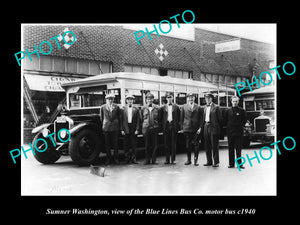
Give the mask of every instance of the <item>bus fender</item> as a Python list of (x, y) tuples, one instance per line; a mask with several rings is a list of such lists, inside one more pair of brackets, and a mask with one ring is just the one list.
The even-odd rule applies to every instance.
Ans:
[(71, 134), (72, 135), (70, 136), (75, 135), (79, 132), (84, 129), (90, 129), (94, 130), (98, 135), (100, 132), (101, 128), (97, 125), (93, 123), (89, 122), (83, 122), (79, 124), (74, 126), (74, 127), (69, 130)]

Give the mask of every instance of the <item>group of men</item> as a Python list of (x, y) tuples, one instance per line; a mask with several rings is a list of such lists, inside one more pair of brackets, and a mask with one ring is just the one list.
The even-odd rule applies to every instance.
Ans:
[[(187, 156), (186, 166), (192, 164), (192, 152), (194, 152), (194, 165), (198, 167), (199, 144), (200, 140), (204, 140), (204, 145), (206, 153), (206, 162), (203, 166), (208, 166), (219, 167), (219, 139), (221, 126), (227, 126), (227, 130), (229, 154), (229, 168), (233, 168), (235, 164), (235, 150), (237, 158), (241, 157), (243, 130), (246, 119), (245, 110), (238, 106), (239, 99), (236, 95), (231, 98), (232, 107), (226, 110), (223, 116), (220, 109), (213, 101), (214, 96), (210, 93), (206, 93), (205, 96), (206, 105), (203, 107), (195, 102), (195, 96), (192, 92), (187, 95), (187, 103), (181, 107), (174, 103), (174, 98), (172, 93), (166, 93), (166, 104), (160, 107), (153, 103), (154, 97), (149, 91), (146, 95), (146, 105), (140, 109), (133, 105), (135, 96), (129, 95), (126, 96), (126, 104), (122, 109), (114, 102), (114, 95), (110, 94), (106, 95), (106, 103), (100, 109), (100, 119), (102, 123), (102, 130), (104, 135), (106, 146), (107, 160), (106, 164), (111, 164), (114, 160), (115, 164), (119, 164), (118, 147), (118, 139), (120, 131), (124, 138), (124, 142), (125, 159), (127, 163), (137, 163), (136, 158), (137, 135), (142, 132), (145, 142), (145, 164), (157, 164), (156, 159), (156, 153), (158, 145), (158, 135), (159, 131), (163, 132), (164, 143), (165, 147), (165, 164), (175, 164), (178, 133), (183, 133), (185, 140), (185, 148)], [(111, 149), (114, 149), (114, 156), (111, 155)]]

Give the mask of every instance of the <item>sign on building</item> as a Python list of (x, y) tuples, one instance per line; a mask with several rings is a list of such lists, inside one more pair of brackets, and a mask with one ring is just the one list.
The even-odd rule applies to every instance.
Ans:
[(219, 42), (215, 44), (215, 53), (225, 52), (230, 51), (235, 51), (240, 49), (241, 48), (240, 43), (240, 39), (232, 39), (228, 41)]

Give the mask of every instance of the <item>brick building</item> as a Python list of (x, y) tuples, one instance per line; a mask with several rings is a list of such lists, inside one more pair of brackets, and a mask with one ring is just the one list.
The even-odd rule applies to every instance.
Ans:
[[(104, 73), (117, 72), (143, 72), (158, 75), (205, 81), (219, 85), (232, 87), (236, 83), (246, 79), (251, 79), (252, 75), (257, 75), (269, 69), (270, 64), (274, 62), (275, 53), (273, 45), (243, 38), (239, 39), (240, 49), (233, 51), (227, 51), (216, 53), (215, 48), (216, 44), (235, 39), (237, 37), (196, 28), (194, 41), (159, 35), (151, 34), (152, 40), (145, 38), (140, 40), (140, 46), (135, 39), (133, 31), (122, 26), (76, 25), (23, 25), (23, 51), (34, 52), (34, 44), (38, 50), (41, 41), (49, 41), (52, 46), (52, 52), (48, 44), (41, 45), (42, 51), (50, 54), (46, 55), (33, 53), (31, 62), (27, 55), (22, 61), (24, 80), (24, 129), (46, 121), (53, 115), (59, 102), (64, 100), (65, 95), (59, 83)], [(59, 49), (55, 41), (49, 39), (62, 33), (66, 27), (76, 35), (76, 41), (67, 50), (63, 48)], [(154, 50), (162, 44), (168, 54), (162, 62), (158, 57)], [(34, 113), (29, 109), (34, 109)]]

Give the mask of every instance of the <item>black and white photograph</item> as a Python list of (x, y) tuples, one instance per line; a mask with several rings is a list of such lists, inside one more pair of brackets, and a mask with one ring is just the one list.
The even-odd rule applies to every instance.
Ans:
[(255, 224), (296, 218), (298, 207), (294, 204), (297, 194), (298, 156), (296, 142), (298, 130), (298, 90), (296, 77), (298, 61), (297, 20), (296, 3), (284, 2), (195, 2), (194, 7), (177, 3), (125, 2), (124, 6), (119, 2), (96, 2), (87, 1), (58, 4), (24, 2), (4, 7), (2, 32), (3, 62), (1, 107), (2, 141), (4, 168), (2, 182), (5, 198), (3, 215), (9, 219), (22, 218), (31, 223), (40, 222), (57, 223), (74, 222), (94, 223), (136, 222), (201, 223), (234, 222)]
[[(15, 53), (16, 66), (20, 66), (22, 87), (21, 96), (21, 148), (10, 152), (12, 163), (21, 163), (21, 196), (277, 196), (277, 153), (276, 146), (277, 90), (276, 85), (283, 76), (295, 73), (295, 64), (290, 61), (283, 62), (279, 69), (276, 59), (277, 23), (193, 23), (193, 11), (187, 10), (177, 20), (163, 20), (159, 23), (48, 23), (21, 23), (21, 50)], [(294, 139), (288, 137), (282, 141), (287, 150), (293, 148)]]

